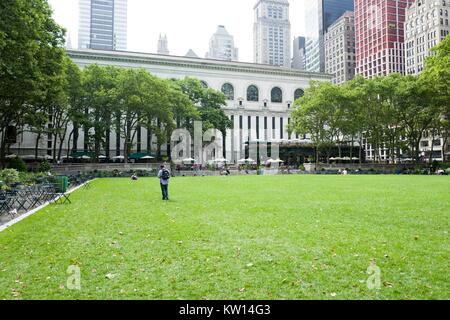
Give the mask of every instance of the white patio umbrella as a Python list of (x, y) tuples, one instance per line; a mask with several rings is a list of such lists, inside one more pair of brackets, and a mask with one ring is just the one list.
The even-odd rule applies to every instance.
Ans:
[(111, 159), (115, 160), (124, 160), (125, 157), (121, 155), (120, 156), (116, 156)]
[(184, 163), (191, 163), (196, 162), (196, 160), (192, 158), (186, 158), (181, 161)]
[(360, 159), (357, 157), (352, 157), (352, 160), (356, 160), (355, 161)]
[(17, 157), (17, 155), (15, 154), (9, 154), (11, 155), (7, 155), (5, 158), (9, 159), (13, 159)]
[(256, 161), (250, 158), (246, 159), (241, 159), (237, 162), (240, 163), (252, 163), (256, 162)]
[(149, 156), (145, 156), (140, 158), (142, 160), (148, 160), (155, 159), (155, 157)]
[(80, 157), (80, 159), (87, 160), (91, 159), (91, 157), (86, 155), (84, 155)]
[(270, 163), (282, 163), (285, 162), (280, 159), (272, 160), (274, 159), (269, 159), (265, 162)]
[(103, 155), (101, 155), (97, 158), (102, 159), (106, 159), (107, 157)]
[(213, 161), (218, 163), (222, 163), (229, 162), (227, 159), (223, 158), (217, 158), (219, 159), (214, 159)]
[[(36, 158), (35, 155), (27, 155), (20, 157), (24, 160), (34, 160)], [(42, 157), (43, 156), (38, 156), (37, 159), (41, 159)]]

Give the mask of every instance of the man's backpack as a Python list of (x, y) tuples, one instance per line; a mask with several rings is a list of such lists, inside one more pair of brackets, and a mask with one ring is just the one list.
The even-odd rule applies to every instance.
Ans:
[(164, 180), (168, 180), (170, 177), (170, 173), (167, 169), (163, 169), (162, 173), (161, 174), (161, 178)]

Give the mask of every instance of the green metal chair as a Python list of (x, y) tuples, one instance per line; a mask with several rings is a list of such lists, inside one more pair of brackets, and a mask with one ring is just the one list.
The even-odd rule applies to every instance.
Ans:
[(65, 203), (71, 203), (70, 197), (70, 193), (68, 193), (69, 181), (68, 177), (66, 176), (58, 176), (54, 178), (56, 178), (56, 182), (54, 183), (54, 187), (56, 195), (58, 196), (55, 202), (56, 203), (64, 204)]

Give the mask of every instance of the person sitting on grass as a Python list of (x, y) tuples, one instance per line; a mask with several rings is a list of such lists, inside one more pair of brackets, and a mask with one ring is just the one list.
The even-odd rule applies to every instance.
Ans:
[(166, 169), (164, 165), (161, 165), (160, 169), (158, 173), (158, 178), (160, 179), (160, 183), (162, 194), (162, 200), (169, 200), (168, 192), (168, 188), (170, 176), (170, 171), (167, 169)]

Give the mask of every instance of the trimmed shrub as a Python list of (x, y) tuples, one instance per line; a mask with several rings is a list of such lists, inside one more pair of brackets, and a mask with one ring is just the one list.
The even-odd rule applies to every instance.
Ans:
[(50, 172), (52, 168), (51, 167), (50, 163), (48, 161), (45, 161), (41, 162), (38, 168), (38, 171), (41, 172)]
[(0, 172), (0, 181), (1, 181), (7, 185), (10, 185), (16, 183), (20, 181), (19, 174), (19, 172), (15, 169), (6, 169), (1, 171)]
[(9, 162), (8, 168), (17, 170), (19, 172), (27, 172), (28, 170), (28, 169), (25, 163), (21, 158), (18, 157), (11, 159)]

